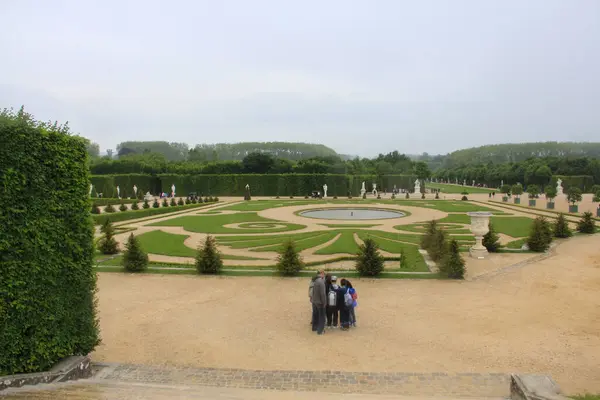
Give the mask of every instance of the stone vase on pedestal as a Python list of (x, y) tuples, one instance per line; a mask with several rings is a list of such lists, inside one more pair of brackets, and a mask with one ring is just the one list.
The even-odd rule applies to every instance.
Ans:
[(489, 212), (468, 212), (467, 215), (471, 217), (471, 224), (470, 228), (475, 237), (476, 242), (474, 246), (470, 248), (470, 253), (471, 257), (479, 259), (484, 259), (488, 255), (488, 251), (482, 243), (483, 236), (488, 233), (489, 229), (489, 220), (492, 214)]

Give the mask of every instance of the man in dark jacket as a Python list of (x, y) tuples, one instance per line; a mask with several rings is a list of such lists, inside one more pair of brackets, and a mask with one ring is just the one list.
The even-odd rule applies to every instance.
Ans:
[(313, 290), (312, 302), (313, 306), (313, 321), (312, 330), (318, 332), (316, 333), (320, 335), (324, 333), (325, 323), (325, 310), (327, 303), (327, 298), (325, 289), (324, 272), (323, 270), (319, 270), (319, 278), (316, 279), (314, 283)]

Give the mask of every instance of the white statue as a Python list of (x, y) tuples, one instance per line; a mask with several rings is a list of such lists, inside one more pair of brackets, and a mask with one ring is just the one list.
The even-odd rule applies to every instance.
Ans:
[(475, 186), (475, 180), (472, 181), (472, 186)]
[(175, 195), (175, 189), (176, 189), (174, 184), (172, 184), (171, 188), (172, 190), (172, 194), (174, 198)]
[(327, 184), (324, 184), (323, 187), (323, 194), (324, 192), (323, 197), (326, 198), (327, 198), (327, 192), (328, 188)]
[(120, 187), (118, 186), (116, 187), (117, 193), (117, 195), (119, 199), (121, 198), (120, 193)]
[(137, 193), (138, 189), (136, 185), (134, 185), (133, 188), (134, 194), (137, 199)]
[(250, 188), (249, 184), (246, 184), (245, 188), (248, 192), (250, 189)]
[(420, 193), (421, 190), (420, 185), (420, 181), (417, 179), (414, 184), (414, 193)]
[(463, 182), (463, 186), (466, 186), (466, 179), (464, 179)]
[(363, 197), (366, 191), (365, 184), (365, 183), (363, 180), (361, 189), (360, 191), (361, 197)]
[(93, 184), (90, 184), (89, 192), (89, 196), (91, 197), (93, 189)]
[(563, 194), (562, 179), (558, 178), (560, 179), (557, 179), (557, 184), (556, 188), (557, 192), (557, 195), (561, 195)]
[(502, 179), (501, 182), (501, 187), (504, 186), (504, 183)]
[(152, 201), (153, 200), (153, 196), (149, 193), (151, 192), (147, 192), (144, 197), (144, 200), (148, 201)]
[(372, 184), (373, 189), (372, 190), (372, 194), (375, 196), (377, 196), (377, 184), (375, 183)]

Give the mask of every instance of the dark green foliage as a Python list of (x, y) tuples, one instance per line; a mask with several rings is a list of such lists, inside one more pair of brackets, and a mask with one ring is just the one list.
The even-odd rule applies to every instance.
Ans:
[(516, 184), (511, 187), (511, 193), (517, 197), (518, 198), (523, 192), (523, 186), (520, 184)]
[(175, 198), (171, 198), (170, 203), (169, 205), (173, 207), (177, 206), (177, 202), (176, 202)]
[(410, 198), (410, 196), (408, 192), (406, 192), (405, 198), (408, 199)]
[(567, 201), (574, 205), (582, 200), (582, 193), (581, 189), (578, 188), (573, 186), (568, 189), (566, 193), (567, 195)]
[(540, 189), (538, 185), (532, 184), (533, 185), (529, 185), (527, 188), (528, 197), (531, 199), (538, 198), (540, 193)]
[(547, 187), (546, 185), (545, 192), (544, 190), (547, 199), (550, 201), (552, 201), (557, 195), (557, 193), (556, 186), (548, 185)]
[(600, 190), (599, 190), (595, 192), (592, 200), (594, 201), (592, 202), (600, 202)]
[(283, 275), (290, 276), (294, 276), (298, 274), (304, 267), (304, 263), (298, 252), (296, 251), (293, 240), (290, 240), (284, 243), (284, 250), (279, 254), (277, 263), (275, 268)]
[(213, 199), (213, 202), (218, 202), (219, 200), (219, 198), (215, 196)]
[(467, 196), (469, 193), (467, 191), (463, 191), (462, 193), (461, 191), (461, 194)]
[(391, 199), (394, 200), (396, 199), (396, 195), (394, 193), (391, 195)]
[(107, 219), (101, 227), (101, 231), (103, 235), (98, 244), (98, 248), (102, 254), (110, 255), (119, 253), (119, 248), (118, 244), (114, 238), (114, 228), (112, 225), (111, 221)]
[(194, 198), (191, 200), (192, 204), (197, 204), (197, 200)]
[(433, 235), (431, 239), (430, 245), (428, 249), (428, 253), (430, 257), (433, 261), (437, 262), (443, 259), (447, 251), (447, 234), (441, 229), (439, 227)]
[(121, 204), (119, 207), (119, 209), (121, 212), (126, 211), (128, 211), (128, 209), (126, 205), (125, 204)]
[(439, 195), (439, 191), (436, 191), (435, 198), (436, 199), (440, 199)]
[(110, 204), (108, 205), (104, 208), (104, 212), (107, 213), (112, 213), (116, 212), (115, 207), (114, 209), (113, 205)]
[(381, 199), (381, 195), (379, 193), (377, 196), (377, 199)]
[(169, 205), (168, 200), (167, 202), (167, 198), (164, 198), (162, 203), (162, 207), (168, 207)]
[(542, 252), (546, 251), (549, 247), (551, 243), (552, 239), (552, 231), (550, 225), (547, 220), (543, 217), (538, 217), (533, 221), (529, 237), (527, 239), (527, 244), (530, 250), (538, 252)]
[(177, 202), (178, 207), (179, 206), (183, 206), (185, 204), (182, 198), (179, 198)]
[(142, 207), (144, 209), (149, 209), (150, 207), (150, 206), (147, 200), (144, 200)]
[(216, 246), (216, 243), (214, 239), (211, 235), (207, 235), (204, 246), (198, 249), (198, 253), (196, 257), (196, 268), (199, 274), (217, 274), (221, 271), (223, 264), (220, 254)]
[(160, 205), (157, 199), (155, 199), (152, 206), (154, 208), (159, 208), (160, 206)]
[[(103, 193), (103, 198), (98, 200), (107, 201), (101, 205), (110, 203), (115, 204), (119, 204), (122, 200), (117, 199), (116, 185), (120, 187), (120, 193), (122, 197), (131, 197), (132, 199), (136, 197), (133, 188), (135, 184), (138, 188), (138, 195), (143, 198), (143, 194), (147, 192), (156, 193), (160, 191), (161, 187), (161, 182), (156, 176), (150, 175), (150, 171), (146, 174), (109, 175), (92, 175), (90, 179), (94, 187), (94, 192)], [(111, 172), (96, 171), (95, 173), (106, 174)], [(128, 162), (114, 160), (110, 163)]]
[(105, 220), (109, 220), (114, 223), (117, 222), (147, 217), (156, 215), (160, 215), (174, 212), (203, 206), (199, 205), (185, 205), (183, 206), (170, 207), (162, 208), (164, 207), (146, 209), (142, 210), (121, 212), (120, 213), (110, 214), (93, 215), (94, 225), (103, 224)]
[(123, 252), (122, 264), (125, 270), (129, 272), (142, 272), (147, 269), (148, 261), (148, 256), (142, 249), (137, 238), (131, 233), (126, 244), (126, 249), (124, 253)]
[(214, 200), (212, 196), (210, 196), (209, 195), (208, 200), (207, 202), (211, 202), (210, 203), (214, 202)]
[(582, 217), (580, 221), (578, 221), (577, 226), (577, 231), (581, 233), (583, 233), (590, 234), (595, 233), (595, 222), (593, 218), (593, 216), (591, 212), (585, 212)]
[(188, 198), (186, 198), (185, 203), (185, 205), (187, 205), (191, 204), (191, 200)]
[(434, 235), (437, 231), (438, 229), (436, 220), (430, 220), (432, 221), (428, 222), (426, 227), (425, 232), (421, 237), (420, 245), (422, 249), (427, 250), (428, 250), (432, 242), (432, 239)]
[(557, 219), (554, 224), (553, 229), (554, 236), (558, 238), (567, 238), (572, 236), (572, 232), (565, 217), (563, 213), (560, 213)]
[(139, 210), (139, 206), (137, 201), (133, 203), (132, 202), (131, 209), (131, 210), (136, 211), (134, 210)]
[(425, 193), (422, 193), (421, 198), (421, 199), (425, 199), (426, 197), (425, 198)]
[(84, 139), (69, 135), (67, 127), (37, 122), (21, 109), (18, 113), (0, 110), (0, 375), (33, 372), (47, 370), (64, 357), (71, 355), (84, 355), (90, 353), (99, 342), (99, 331), (95, 305), (96, 275), (92, 268), (94, 251), (92, 222), (90, 216), (88, 157)]
[(358, 253), (355, 267), (359, 274), (363, 276), (377, 276), (384, 270), (384, 259), (380, 254), (377, 244), (372, 238), (367, 238), (361, 246)]
[(366, 197), (366, 193), (367, 192), (363, 193), (362, 198), (364, 199), (368, 198)]
[(101, 212), (101, 211), (98, 205), (97, 204), (93, 204), (91, 209), (91, 213), (94, 214), (100, 214)]
[(448, 246), (447, 253), (442, 261), (443, 267), (439, 270), (443, 270), (448, 278), (453, 279), (464, 279), (465, 267), (465, 263), (460, 254), (458, 241), (454, 240), (451, 240)]
[(508, 196), (510, 196), (511, 192), (511, 186), (507, 184), (505, 184), (500, 188), (500, 192), (507, 195)]
[(209, 202), (209, 197), (208, 196), (204, 198), (203, 202), (205, 203), (209, 203), (210, 201)]
[(482, 242), (483, 246), (489, 251), (487, 252), (496, 252), (500, 249), (499, 237), (495, 231), (491, 222), (489, 222), (489, 229), (488, 233), (484, 235)]
[(462, 196), (461, 201), (468, 201), (468, 197), (466, 196)]

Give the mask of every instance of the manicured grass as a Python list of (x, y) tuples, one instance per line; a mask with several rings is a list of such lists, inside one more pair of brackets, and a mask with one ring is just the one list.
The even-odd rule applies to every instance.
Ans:
[(350, 231), (341, 231), (341, 235), (335, 242), (330, 245), (315, 252), (315, 254), (325, 255), (332, 254), (356, 254), (360, 248), (354, 239), (354, 232)]
[[(470, 230), (459, 225), (449, 224), (438, 224), (438, 226), (444, 230), (449, 233), (456, 234), (469, 234)], [(426, 229), (426, 224), (411, 224), (409, 225), (400, 225), (394, 228), (400, 230), (412, 232), (424, 233)]]
[(585, 394), (581, 395), (571, 396), (574, 400), (600, 400), (600, 394)]
[(517, 238), (525, 237), (529, 235), (533, 219), (526, 217), (521, 217), (517, 216), (513, 217), (496, 217), (494, 216), (490, 218), (494, 228), (497, 232), (501, 233)]
[(274, 200), (261, 200), (247, 201), (222, 208), (221, 210), (244, 211), (261, 211), (272, 208), (276, 208), (281, 207), (302, 205), (311, 204), (323, 204), (327, 201), (315, 200), (312, 201), (308, 200), (297, 201), (291, 200), (284, 200), (276, 199)]
[[(172, 213), (180, 211), (185, 211), (190, 209), (206, 207), (217, 204), (218, 203), (204, 203), (202, 204), (192, 204), (180, 206), (168, 207), (164, 207), (143, 209), (132, 211), (117, 211), (113, 213), (93, 214), (92, 217), (95, 225), (102, 225), (106, 219), (109, 219), (112, 223), (142, 218), (156, 215), (160, 215)], [(140, 208), (142, 207), (140, 203)]]
[(527, 239), (526, 237), (524, 238), (518, 239), (507, 243), (505, 246), (506, 248), (515, 249), (521, 249), (522, 245), (526, 243)]
[(99, 265), (119, 265), (121, 264), (122, 256), (121, 254), (113, 255), (96, 254), (94, 257), (94, 264)]
[(288, 234), (276, 235), (232, 236), (216, 236), (217, 242), (221, 245), (227, 246), (238, 249), (253, 247), (263, 246), (285, 242), (287, 240), (292, 240), (296, 241), (312, 237), (322, 232), (307, 232), (305, 233), (294, 234), (292, 233)]
[(468, 215), (464, 214), (460, 213), (462, 214), (450, 214), (444, 218), (438, 220), (439, 223), (452, 223), (465, 224), (469, 224), (471, 223), (471, 219)]
[[(319, 234), (315, 232), (312, 236), (302, 239), (294, 241), (295, 247), (297, 251), (302, 251), (314, 247), (318, 246), (325, 243), (334, 238), (338, 235), (338, 232), (324, 232)], [(250, 249), (250, 251), (257, 252), (265, 252), (269, 251), (280, 252), (284, 249), (285, 242), (265, 247)]]
[(330, 228), (355, 228), (362, 229), (369, 228), (381, 225), (379, 224), (317, 224), (323, 226)]
[[(237, 214), (207, 215), (205, 216), (198, 215), (177, 217), (172, 219), (151, 224), (149, 226), (181, 226), (186, 230), (191, 232), (212, 233), (221, 233), (225, 234), (232, 233), (252, 233), (281, 232), (297, 230), (304, 228), (306, 226), (295, 224), (287, 223), (265, 218), (259, 216), (255, 213), (239, 213)], [(266, 223), (278, 223), (286, 226), (280, 228), (260, 229), (243, 229), (227, 228), (223, 225), (239, 223), (249, 223), (247, 222)]]
[(447, 184), (435, 183), (431, 182), (424, 185), (428, 188), (437, 189), (441, 189), (441, 192), (444, 193), (453, 194), (465, 192), (472, 193), (483, 193), (487, 194), (493, 191), (499, 194), (499, 189), (480, 188), (478, 187), (466, 186), (451, 184)]
[[(418, 252), (419, 246), (408, 244), (371, 235), (365, 232), (357, 232), (360, 239), (364, 240), (371, 237), (378, 245), (381, 250), (391, 253), (398, 254), (402, 253), (406, 259), (406, 264), (408, 267), (399, 269), (402, 271), (419, 272), (428, 272), (429, 270), (422, 255)], [(398, 268), (400, 268), (400, 262), (398, 262)]]

